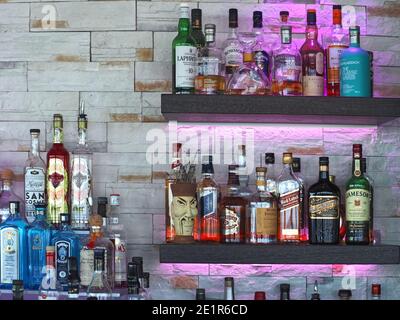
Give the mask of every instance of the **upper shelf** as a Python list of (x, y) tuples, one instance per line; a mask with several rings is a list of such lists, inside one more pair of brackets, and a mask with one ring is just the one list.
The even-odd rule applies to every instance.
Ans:
[(211, 122), (254, 123), (285, 123), (308, 124), (345, 124), (368, 125), (377, 125), (400, 117), (400, 98), (373, 98), (339, 97), (293, 97), (271, 96), (244, 96), (222, 95), (183, 95), (163, 94), (161, 98), (161, 111), (166, 120), (175, 120), (179, 122)]

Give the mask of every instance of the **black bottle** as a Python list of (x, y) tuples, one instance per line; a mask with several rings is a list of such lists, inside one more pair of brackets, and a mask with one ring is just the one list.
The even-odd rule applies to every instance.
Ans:
[(311, 186), (308, 191), (309, 225), (309, 240), (311, 244), (335, 244), (339, 243), (340, 215), (340, 191), (338, 187), (329, 181), (329, 157), (319, 157), (319, 181)]
[(192, 37), (195, 41), (196, 47), (199, 49), (206, 46), (205, 45), (206, 43), (205, 36), (202, 30), (202, 10), (197, 8), (195, 8), (191, 10), (191, 35)]
[(13, 280), (12, 282), (12, 286), (13, 300), (24, 300), (24, 284), (22, 280)]
[(196, 300), (206, 300), (206, 293), (204, 288), (197, 288), (196, 291)]
[(284, 283), (282, 284), (280, 284), (280, 300), (290, 300), (290, 284)]
[(79, 298), (80, 288), (80, 279), (78, 271), (77, 261), (76, 257), (73, 257), (73, 256), (68, 258), (68, 299), (77, 299)]
[(341, 288), (338, 292), (339, 299), (342, 300), (351, 300), (352, 295), (352, 291), (350, 290), (342, 289)]

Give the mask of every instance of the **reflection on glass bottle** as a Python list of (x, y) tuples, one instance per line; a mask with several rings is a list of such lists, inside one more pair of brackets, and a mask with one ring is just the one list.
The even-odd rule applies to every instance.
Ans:
[(108, 278), (105, 272), (105, 250), (100, 248), (96, 248), (98, 249), (94, 249), (94, 271), (92, 275), (90, 283), (87, 289), (88, 298), (93, 297), (97, 298), (97, 300), (112, 300), (112, 290), (110, 285), (108, 281)]
[(270, 56), (268, 53), (264, 40), (263, 22), (263, 18), (262, 11), (253, 11), (253, 31), (256, 36), (256, 42), (253, 48), (253, 52), (255, 63), (264, 74), (267, 79), (271, 78), (270, 77)]

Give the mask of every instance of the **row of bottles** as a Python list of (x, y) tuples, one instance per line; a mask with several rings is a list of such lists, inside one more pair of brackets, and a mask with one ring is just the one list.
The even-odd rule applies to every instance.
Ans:
[[(368, 244), (373, 242), (373, 193), (372, 180), (366, 176), (366, 160), (362, 156), (362, 146), (356, 143), (353, 147), (353, 166), (352, 175), (347, 182), (344, 200), (333, 176), (329, 174), (329, 157), (319, 157), (319, 180), (308, 188), (300, 172), (300, 158), (292, 158), (292, 153), (284, 153), (282, 158), (283, 170), (277, 179), (269, 170), (275, 161), (274, 154), (266, 153), (265, 158), (267, 166), (256, 167), (256, 193), (248, 185), (249, 178), (246, 168), (246, 150), (244, 145), (239, 146), (238, 164), (228, 165), (228, 182), (225, 190), (221, 191), (221, 187), (215, 182), (212, 156), (208, 156), (203, 159), (201, 181), (188, 183), (173, 178), (182, 166), (181, 153), (175, 154), (172, 170), (166, 184), (166, 242), (209, 241), (227, 243), (245, 243), (308, 242), (312, 244), (336, 244), (343, 240), (348, 244)], [(174, 148), (180, 150), (183, 146), (175, 144)]]
[(192, 9), (190, 24), (188, 4), (181, 4), (178, 34), (172, 42), (173, 60), (173, 92), (177, 94), (223, 94), (246, 95), (321, 96), (325, 95), (332, 96), (372, 96), (373, 75), (372, 70), (372, 53), (360, 48), (360, 26), (351, 26), (347, 35), (342, 26), (342, 13), (340, 5), (333, 5), (333, 26), (329, 32), (323, 36), (323, 46), (318, 41), (318, 31), (316, 9), (307, 10), (306, 40), (299, 50), (293, 41), (292, 26), (288, 24), (289, 11), (281, 11), (280, 42), (268, 46), (264, 40), (262, 11), (253, 11), (253, 30), (249, 32), (238, 32), (238, 10), (233, 8), (229, 9), (229, 33), (220, 50), (216, 45), (216, 24), (206, 24), (203, 34), (202, 25), (201, 9)]

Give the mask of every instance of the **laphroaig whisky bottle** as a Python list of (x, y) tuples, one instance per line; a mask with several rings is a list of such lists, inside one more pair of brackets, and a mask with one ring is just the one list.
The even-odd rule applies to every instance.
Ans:
[(13, 183), (15, 179), (15, 176), (13, 171), (9, 169), (5, 169), (0, 172), (0, 178), (3, 182), (3, 186), (2, 191), (0, 195), (0, 222), (6, 221), (10, 214), (9, 207), (9, 202), (19, 202), (20, 204), (19, 210), (19, 214), (24, 217), (24, 205), (25, 201), (15, 193)]
[(326, 82), (327, 96), (340, 96), (340, 69), (339, 58), (341, 54), (344, 49), (348, 48), (348, 35), (344, 30), (342, 26), (342, 9), (341, 5), (333, 5), (333, 26), (330, 32), (324, 35), (323, 36), (323, 45), (326, 51), (326, 67), (327, 71)]
[(309, 9), (307, 12), (307, 17), (306, 40), (300, 50), (302, 58), (302, 72), (303, 96), (324, 96), (324, 51), (318, 40), (318, 28), (316, 24), (316, 9)]
[(308, 191), (308, 203), (310, 224), (309, 227), (309, 241), (313, 244), (335, 244), (339, 243), (340, 213), (340, 192), (338, 188), (329, 181), (329, 157), (319, 157), (319, 181), (311, 186)]
[(80, 107), (80, 112), (78, 118), (78, 131), (79, 141), (77, 146), (72, 153), (71, 166), (71, 226), (75, 229), (88, 229), (88, 223), (89, 217), (92, 212), (93, 201), (92, 196), (93, 185), (92, 184), (92, 153), (87, 144), (87, 124), (88, 126), (87, 116), (85, 113), (83, 102)]
[(371, 211), (371, 187), (369, 182), (362, 173), (361, 161), (362, 157), (362, 144), (353, 144), (353, 172), (352, 176), (348, 181), (346, 185), (346, 225), (347, 223), (346, 232), (346, 244), (370, 244), (370, 237)]
[(61, 114), (55, 114), (53, 118), (53, 144), (47, 155), (47, 173), (46, 177), (47, 181), (47, 214), (48, 222), (56, 226), (61, 222), (60, 215), (63, 213), (69, 213), (69, 202), (70, 198), (69, 191), (69, 171), (70, 157), (69, 153), (65, 148), (63, 142), (64, 137), (63, 130), (63, 120)]
[(31, 147), (26, 164), (25, 169), (24, 183), (25, 199), (25, 215), (28, 222), (31, 223), (35, 220), (35, 204), (45, 204), (45, 191), (46, 173), (45, 175), (46, 166), (43, 160), (40, 155), (40, 146), (39, 141), (40, 129), (30, 129), (31, 139)]
[(278, 240), (282, 242), (299, 242), (301, 235), (301, 225), (300, 225), (303, 206), (302, 204), (301, 189), (302, 184), (295, 175), (292, 167), (293, 159), (291, 153), (283, 153), (283, 164), (284, 166), (282, 172), (277, 181), (277, 188), (279, 196), (279, 204), (280, 210), (278, 218)]
[(189, 8), (187, 4), (181, 4), (180, 11), (180, 17), (178, 27), (178, 34), (174, 39), (172, 43), (173, 81), (173, 93), (178, 94), (189, 94), (194, 93), (194, 80), (195, 80), (197, 65), (196, 67), (197, 53), (196, 43), (195, 41), (190, 33), (190, 29)]

